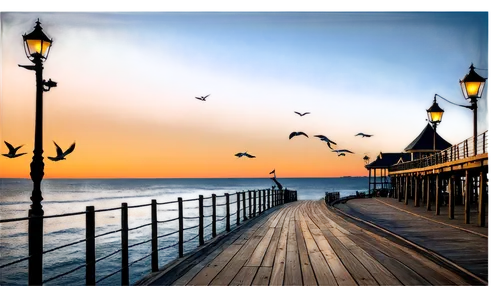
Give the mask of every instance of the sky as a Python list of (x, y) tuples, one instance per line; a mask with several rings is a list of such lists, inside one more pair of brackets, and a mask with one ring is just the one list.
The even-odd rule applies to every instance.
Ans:
[[(54, 41), (44, 66), (43, 77), (57, 82), (58, 86), (44, 93), (44, 136), (45, 178), (192, 178), (267, 177), (274, 168), (278, 177), (327, 177), (368, 175), (362, 158), (366, 155), (373, 159), (381, 152), (402, 152), (428, 124), (426, 110), (431, 106), (436, 93), (457, 104), (468, 105), (461, 92), (459, 81), (468, 73), (472, 62), (481, 76), (489, 78), (489, 57), (492, 13), (485, 9), (479, 11), (424, 11), (418, 12), (309, 10), (279, 11), (275, 9), (225, 10), (216, 8), (197, 11), (102, 10), (96, 8), (81, 12), (65, 12), (6, 10), (1, 11), (1, 59), (0, 140), (9, 142), (28, 154), (14, 159), (0, 158), (0, 177), (28, 178), (34, 140), (35, 88), (34, 72), (17, 66), (31, 64), (24, 53), (22, 35), (31, 32), (38, 18), (47, 35)], [(437, 132), (451, 144), (456, 144), (472, 136), (473, 124), (472, 112), (438, 98), (437, 103), (446, 111)], [(488, 130), (491, 121), (488, 106), (489, 80), (478, 104), (478, 134)], [(52, 162), (46, 157), (55, 155), (54, 140), (64, 150), (76, 141), (76, 149), (64, 161)], [(340, 157), (314, 135), (326, 135), (337, 144), (334, 148), (351, 150), (355, 153)], [(292, 131), (304, 131), (309, 137), (287, 138)], [(246, 151), (257, 158), (238, 158), (233, 154)], [(354, 135), (359, 132), (374, 134), (369, 139)], [(294, 111), (311, 113), (300, 118)], [(2, 142), (0, 153), (7, 153), (7, 148)], [(205, 102), (194, 98), (209, 95)]]

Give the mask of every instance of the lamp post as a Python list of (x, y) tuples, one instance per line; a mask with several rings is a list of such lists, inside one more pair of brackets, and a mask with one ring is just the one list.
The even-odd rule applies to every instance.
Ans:
[(43, 211), (41, 203), (43, 199), (41, 189), (41, 182), (44, 176), (43, 149), (43, 92), (49, 91), (51, 87), (56, 87), (57, 83), (51, 80), (47, 81), (43, 80), (42, 74), (43, 68), (43, 63), (47, 58), (53, 41), (47, 37), (42, 30), (41, 23), (37, 20), (34, 29), (31, 33), (23, 35), (24, 47), (27, 58), (35, 65), (18, 65), (29, 70), (34, 70), (36, 78), (36, 106), (34, 152), (30, 166), (30, 174), (34, 187), (30, 198), (32, 202), (29, 212), (29, 224), (28, 228), (29, 242), (29, 263), (28, 270), (29, 280), (28, 285), (42, 285), (42, 274), (43, 232)]
[(433, 151), (436, 152), (436, 132), (437, 125), (441, 122), (444, 111), (444, 110), (440, 108), (436, 101), (436, 99), (437, 93), (434, 97), (434, 100), (432, 105), (428, 110), (427, 108), (428, 120), (432, 125), (434, 130), (433, 147)]

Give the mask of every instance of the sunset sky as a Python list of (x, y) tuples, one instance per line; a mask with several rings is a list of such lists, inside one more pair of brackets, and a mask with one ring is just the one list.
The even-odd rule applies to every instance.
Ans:
[[(0, 177), (29, 178), (29, 165), (33, 154), (35, 113), (35, 73), (17, 66), (31, 64), (24, 54), (22, 35), (31, 32), (38, 17), (45, 32), (54, 42), (44, 68), (44, 79), (56, 81), (58, 86), (44, 94), (44, 146), (45, 178), (188, 177), (267, 177), (274, 168), (278, 177), (309, 177), (366, 176), (363, 155), (374, 158), (380, 152), (401, 152), (427, 125), (426, 109), (431, 106), (436, 93), (457, 104), (467, 105), (458, 82), (468, 73), (471, 62), (482, 77), (490, 77), (488, 70), (488, 21), (493, 17), (486, 12), (231, 12), (3, 12), (1, 18), (0, 153), (8, 153), (4, 140), (16, 146), (24, 144), (20, 151), (28, 154), (14, 159), (0, 158)], [(454, 145), (472, 136), (473, 124), (472, 112), (438, 98), (438, 103), (445, 112), (437, 133)], [(489, 129), (488, 81), (478, 108), (478, 134)], [(53, 162), (46, 157), (56, 155), (53, 140), (64, 149), (76, 142), (75, 150), (65, 161)], [(356, 153), (340, 157), (313, 135), (323, 134), (337, 143), (336, 148), (351, 150)], [(303, 131), (310, 136), (287, 139), (291, 131)], [(235, 153), (246, 151), (257, 158), (235, 158)], [(353, 136), (359, 132), (374, 134), (370, 139)], [(211, 94), (204, 103), (194, 98)], [(300, 118), (294, 111), (312, 113)]]

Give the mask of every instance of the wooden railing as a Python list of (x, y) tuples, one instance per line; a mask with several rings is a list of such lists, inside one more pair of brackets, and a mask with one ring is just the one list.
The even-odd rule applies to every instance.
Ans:
[[(433, 155), (416, 160), (400, 163), (389, 167), (389, 172), (409, 170), (419, 168), (423, 168), (431, 166), (459, 160), (475, 156), (474, 153), (474, 138), (472, 137), (437, 153)], [(477, 136), (477, 155), (488, 153), (488, 131), (485, 131)]]
[[(205, 245), (205, 238), (209, 235), (214, 239), (217, 235), (217, 222), (225, 221), (225, 232), (231, 231), (231, 227), (237, 226), (243, 221), (259, 216), (265, 211), (276, 206), (297, 200), (297, 192), (293, 190), (277, 190), (273, 188), (267, 189), (253, 190), (220, 195), (212, 194), (209, 198), (199, 194), (199, 198), (184, 200), (180, 196), (177, 201), (159, 202), (153, 199), (150, 204), (146, 204), (130, 206), (126, 203), (122, 203), (121, 207), (95, 210), (94, 206), (88, 206), (84, 212), (68, 213), (59, 215), (43, 216), (44, 220), (59, 217), (68, 217), (85, 215), (85, 237), (67, 244), (43, 251), (43, 255), (49, 254), (54, 251), (71, 246), (85, 243), (86, 254), (85, 262), (71, 269), (45, 279), (40, 279), (44, 284), (68, 275), (80, 269), (85, 268), (85, 285), (95, 285), (121, 272), (121, 285), (129, 285), (129, 267), (151, 256), (151, 272), (159, 271), (159, 252), (178, 246), (178, 258), (184, 256), (185, 244), (198, 238), (198, 246)], [(107, 231), (103, 233), (96, 234), (96, 224), (95, 217), (96, 213), (114, 211), (121, 211), (121, 228)], [(104, 237), (119, 232), (121, 233), (121, 248), (110, 251), (104, 256), (96, 258), (96, 238)], [(151, 215), (151, 222), (130, 228), (128, 213), (130, 209), (143, 208), (150, 207)], [(121, 252), (121, 268), (96, 279), (96, 268), (103, 261), (112, 257)], [(151, 238), (129, 245), (129, 232), (150, 227)], [(131, 262), (129, 260), (130, 255), (129, 251), (138, 246), (149, 243), (152, 251), (148, 254)], [(163, 220), (158, 219), (158, 206), (175, 206), (178, 216)], [(160, 234), (158, 230), (158, 225), (177, 222), (179, 230)], [(177, 242), (166, 245), (159, 245), (159, 239), (175, 235), (178, 237)], [(30, 258), (24, 257), (7, 263), (0, 265), (0, 271), (5, 268), (14, 266)], [(0, 220), (0, 225), (18, 221), (29, 220), (29, 217)], [(183, 210), (198, 209), (198, 216), (185, 216)], [(184, 221), (197, 220), (199, 224), (184, 228)], [(187, 232), (191, 233), (193, 229), (197, 229), (197, 233), (186, 239), (184, 237)], [(184, 204), (189, 202), (198, 203), (196, 207), (185, 207)], [(205, 225), (205, 218), (211, 218), (211, 222)], [(217, 207), (225, 212), (217, 213)], [(211, 213), (206, 213), (205, 209), (211, 209)], [(231, 216), (235, 222), (231, 225)], [(212, 230), (205, 233), (210, 226)]]

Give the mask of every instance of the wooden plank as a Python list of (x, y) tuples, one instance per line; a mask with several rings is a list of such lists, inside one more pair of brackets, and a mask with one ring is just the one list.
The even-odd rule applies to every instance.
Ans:
[(271, 285), (283, 285), (285, 271), (286, 253), (287, 246), (288, 230), (288, 225), (291, 216), (287, 215), (284, 220), (283, 225), (278, 243), (278, 245), (275, 256), (270, 282)]
[(230, 283), (229, 285), (239, 285), (237, 286), (244, 285), (252, 285), (252, 282), (258, 270), (258, 267), (254, 267), (244, 266)]
[(265, 285), (269, 285), (269, 281), (271, 276), (272, 271), (272, 267), (259, 267), (259, 268), (255, 277), (252, 283), (252, 285), (257, 286)]
[(269, 228), (266, 234), (258, 245), (254, 251), (252, 255), (246, 264), (246, 266), (260, 266), (266, 252), (269, 246), (272, 237), (275, 231), (275, 228), (270, 227), (272, 228)]
[(275, 225), (275, 230), (272, 237), (267, 251), (261, 264), (261, 266), (272, 267), (274, 263), (275, 258), (275, 254), (277, 249), (278, 242), (281, 234), (282, 227), (284, 220), (288, 213), (288, 212), (281, 216), (281, 217), (279, 221)]
[(308, 228), (308, 227), (303, 215), (302, 210), (299, 215), (300, 219), (301, 230), (303, 235), (306, 246), (311, 264), (315, 274), (318, 285), (337, 285), (335, 278), (332, 273), (329, 266), (322, 253), (320, 252), (318, 247)]
[(298, 250), (297, 239), (295, 229), (296, 229), (295, 224), (296, 224), (295, 217), (295, 210), (289, 217), (288, 235), (287, 244), (286, 256), (285, 271), (285, 278), (284, 285), (302, 285), (302, 279), (300, 261)]
[(300, 221), (299, 212), (296, 212), (294, 218), (295, 216), (295, 224), (298, 253), (299, 253), (300, 263), (303, 280), (303, 285), (318, 285), (310, 262), (305, 242), (300, 225)]

